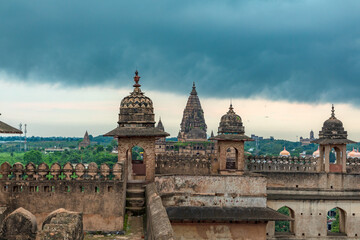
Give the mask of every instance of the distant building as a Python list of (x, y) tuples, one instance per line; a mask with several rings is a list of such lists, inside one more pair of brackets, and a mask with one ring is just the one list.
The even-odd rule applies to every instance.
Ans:
[(89, 145), (90, 147), (90, 142), (91, 144), (89, 137), (87, 130), (82, 141), (80, 142), (78, 147), (79, 149), (88, 147)]
[(69, 150), (69, 149), (68, 147), (64, 148), (57, 148), (56, 146), (52, 148), (47, 148), (44, 150), (45, 154), (49, 153), (60, 152), (64, 152), (65, 150)]
[(316, 140), (314, 137), (314, 133), (312, 129), (310, 132), (310, 137), (308, 138), (304, 138), (301, 136), (300, 138), (300, 142), (302, 146), (303, 146), (311, 144), (311, 141)]

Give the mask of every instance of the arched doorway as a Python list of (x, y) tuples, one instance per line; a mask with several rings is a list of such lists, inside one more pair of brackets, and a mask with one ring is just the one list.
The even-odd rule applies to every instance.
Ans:
[(141, 180), (145, 179), (146, 173), (146, 156), (145, 152), (143, 148), (139, 146), (133, 146), (131, 149), (131, 154), (130, 159), (131, 161), (132, 179), (137, 180)]
[(238, 156), (238, 152), (236, 148), (232, 147), (229, 147), (226, 151), (226, 169), (237, 169)]
[(327, 232), (329, 236), (346, 236), (345, 226), (346, 222), (346, 212), (342, 209), (337, 207), (332, 209), (327, 212)]
[[(275, 221), (275, 235), (293, 235), (295, 232), (294, 225), (294, 221)], [(293, 210), (290, 208), (286, 206), (284, 206), (280, 208), (276, 211), (278, 212), (288, 216), (294, 219), (295, 219), (295, 215)]]

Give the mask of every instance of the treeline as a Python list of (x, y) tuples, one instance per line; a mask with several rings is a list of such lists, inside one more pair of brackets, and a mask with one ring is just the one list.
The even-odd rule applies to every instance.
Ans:
[(84, 149), (76, 150), (65, 150), (61, 152), (47, 153), (37, 150), (31, 150), (25, 153), (13, 153), (15, 152), (0, 153), (0, 164), (6, 161), (12, 164), (19, 162), (25, 165), (30, 162), (31, 162), (37, 165), (43, 162), (47, 163), (50, 167), (54, 163), (59, 163), (61, 166), (68, 162), (73, 163), (87, 163), (94, 162), (98, 164), (106, 163), (111, 166), (117, 162), (117, 154), (111, 153), (115, 146), (110, 144), (105, 147), (101, 145), (91, 146)]

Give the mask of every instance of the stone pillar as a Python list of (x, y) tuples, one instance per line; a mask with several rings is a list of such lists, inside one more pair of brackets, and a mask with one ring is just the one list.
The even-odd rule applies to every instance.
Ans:
[(345, 173), (346, 173), (346, 162), (347, 164), (346, 160), (347, 160), (346, 156), (347, 158), (346, 153), (346, 145), (342, 145), (340, 149), (342, 162), (342, 172)]
[(146, 147), (144, 147), (144, 148), (146, 155), (146, 163), (145, 161), (146, 167), (146, 176), (145, 180), (151, 182), (153, 182), (155, 177), (155, 161), (156, 157), (155, 150), (155, 138), (150, 138), (148, 142), (147, 140)]
[(245, 167), (245, 163), (244, 148), (244, 142), (242, 141), (240, 142), (238, 142), (237, 147), (236, 146), (238, 156), (237, 157), (237, 162), (238, 160), (237, 166), (237, 170), (244, 171)]
[(325, 165), (325, 169), (324, 169), (326, 173), (329, 173), (330, 169), (329, 171), (330, 167), (329, 168), (330, 160), (330, 145), (326, 145), (325, 148), (325, 160), (324, 158)]

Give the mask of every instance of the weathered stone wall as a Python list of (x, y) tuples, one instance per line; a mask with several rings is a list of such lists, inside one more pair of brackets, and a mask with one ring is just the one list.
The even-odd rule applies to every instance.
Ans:
[(170, 221), (166, 212), (166, 210), (162, 204), (162, 201), (156, 190), (156, 187), (154, 183), (146, 185), (146, 199), (147, 227), (146, 225), (147, 233), (147, 240), (169, 240), (173, 239), (173, 230), (171, 226)]
[(155, 174), (176, 174), (197, 175), (209, 175), (212, 171), (212, 165), (217, 161), (214, 155), (185, 155), (177, 153), (168, 153), (164, 154), (158, 154), (156, 157), (156, 161)]
[[(336, 207), (341, 208), (345, 213), (345, 234), (347, 235), (346, 239), (359, 239), (360, 235), (360, 230), (358, 226), (360, 225), (360, 201), (331, 199), (327, 200), (268, 200), (268, 206), (276, 210), (284, 206), (286, 206), (292, 210), (294, 214), (294, 233), (295, 237), (302, 239), (323, 239), (327, 237), (327, 212)], [(270, 222), (267, 227), (267, 234), (269, 237), (273, 237), (275, 232), (274, 226), (274, 222)], [(332, 239), (337, 239), (332, 236)]]
[[(357, 227), (360, 223), (360, 175), (356, 174), (329, 173), (289, 172), (262, 172), (266, 176), (268, 181), (267, 194), (267, 206), (276, 210), (284, 206), (286, 206), (291, 209), (294, 214), (294, 231), (295, 237), (300, 238), (312, 239), (319, 238), (323, 239), (327, 237), (327, 212), (336, 207), (342, 209), (345, 213), (345, 233), (348, 238), (352, 238), (359, 239), (360, 233)], [(267, 229), (267, 233), (269, 237), (274, 237), (274, 223), (269, 222)]]
[(29, 164), (25, 167), (18, 163), (11, 166), (5, 163), (0, 166), (0, 172), (3, 176), (0, 180), (1, 204), (7, 206), (12, 211), (20, 207), (25, 208), (36, 216), (39, 225), (41, 225), (45, 217), (54, 210), (61, 208), (76, 212), (82, 212), (84, 219), (84, 229), (90, 231), (117, 231), (123, 229), (123, 220), (125, 205), (125, 187), (123, 177), (123, 169), (122, 164), (116, 163), (111, 170), (106, 164), (102, 164), (99, 169), (95, 163), (91, 163), (87, 169), (81, 164), (76, 165), (74, 170), (70, 162), (62, 167), (57, 164), (53, 164), (50, 169), (46, 164), (40, 164), (37, 168), (34, 164)]
[(209, 240), (224, 239), (249, 240), (251, 239), (262, 240), (266, 240), (266, 223), (200, 223), (202, 224), (194, 223), (171, 223), (174, 230), (175, 239), (199, 239), (197, 240), (205, 239)]
[(244, 174), (239, 176), (228, 176), (224, 175), (212, 176), (194, 176), (180, 175), (166, 176), (164, 175), (155, 177), (155, 182), (158, 191), (163, 200), (164, 207), (173, 206), (230, 206), (253, 207), (266, 207), (266, 178), (256, 174)]

